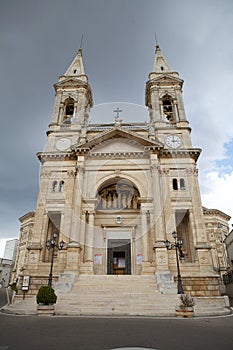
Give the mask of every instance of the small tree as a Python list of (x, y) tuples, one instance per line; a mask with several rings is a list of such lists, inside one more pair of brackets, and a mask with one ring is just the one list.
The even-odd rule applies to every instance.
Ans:
[(37, 304), (45, 304), (43, 305), (55, 304), (57, 300), (57, 297), (55, 293), (53, 288), (49, 286), (41, 286), (37, 294), (36, 301), (37, 299)]
[(190, 295), (186, 294), (181, 294), (180, 297), (180, 301), (181, 301), (180, 305), (179, 305), (181, 309), (184, 309), (186, 307), (193, 307), (195, 304), (194, 300)]

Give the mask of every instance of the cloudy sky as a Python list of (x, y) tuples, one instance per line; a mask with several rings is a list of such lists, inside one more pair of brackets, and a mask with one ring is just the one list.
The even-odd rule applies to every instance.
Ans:
[[(115, 114), (107, 108), (105, 112), (100, 106), (107, 103), (121, 107), (123, 111), (121, 116), (124, 121), (145, 121), (148, 117), (144, 104), (145, 84), (153, 65), (155, 44), (154, 34), (156, 31), (159, 44), (168, 62), (180, 75), (184, 80), (184, 98), (186, 113), (192, 129), (192, 139), (194, 147), (201, 147), (203, 151), (198, 164), (203, 205), (212, 208), (217, 208), (233, 216), (232, 198), (233, 194), (233, 89), (232, 85), (233, 71), (233, 0), (52, 0), (1, 0), (0, 23), (0, 95), (1, 103), (0, 116), (1, 120), (0, 175), (0, 255), (2, 258), (5, 240), (19, 237), (19, 225), (18, 218), (27, 212), (35, 209), (38, 188), (39, 168), (36, 152), (43, 150), (46, 139), (45, 133), (50, 122), (54, 99), (53, 85), (66, 70), (78, 50), (83, 32), (83, 55), (85, 68), (93, 93), (95, 107), (91, 114), (91, 122), (112, 122)], [(131, 113), (126, 107), (126, 103), (138, 105), (138, 111)]]

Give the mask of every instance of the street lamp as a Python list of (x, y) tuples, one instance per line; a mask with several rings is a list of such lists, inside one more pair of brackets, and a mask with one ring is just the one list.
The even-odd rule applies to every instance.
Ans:
[(51, 247), (52, 248), (52, 252), (51, 263), (49, 277), (48, 282), (48, 286), (52, 287), (52, 274), (53, 270), (54, 254), (55, 247), (56, 247), (60, 250), (63, 249), (65, 242), (63, 240), (58, 243), (57, 245), (56, 240), (56, 239), (58, 235), (57, 232), (54, 232), (51, 239), (46, 241), (46, 247), (49, 251)]
[(167, 249), (170, 250), (174, 248), (175, 248), (176, 254), (177, 272), (177, 283), (178, 293), (176, 294), (184, 294), (183, 289), (181, 276), (180, 271), (179, 259), (182, 263), (185, 259), (185, 258), (184, 254), (182, 250), (182, 245), (183, 243), (181, 238), (178, 238), (177, 240), (177, 233), (175, 230), (172, 234), (173, 237), (175, 241), (176, 242), (172, 243), (168, 240), (165, 240), (164, 242)]

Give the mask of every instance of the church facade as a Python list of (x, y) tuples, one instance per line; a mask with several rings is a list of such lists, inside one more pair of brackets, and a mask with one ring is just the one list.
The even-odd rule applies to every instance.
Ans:
[(175, 249), (166, 249), (165, 240), (175, 243), (172, 234), (177, 231), (177, 236), (182, 239), (182, 249), (185, 259), (180, 265), (184, 291), (196, 296), (219, 296), (221, 292), (221, 273), (226, 271), (228, 263), (225, 248), (221, 240), (223, 235), (228, 233), (228, 222), (230, 217), (218, 210), (203, 208), (201, 201), (198, 179), (197, 161), (202, 149), (192, 147), (190, 134), (191, 130), (185, 111), (182, 94), (183, 81), (167, 62), (157, 44), (153, 69), (146, 84), (145, 101), (149, 114), (149, 123), (125, 123), (117, 116), (114, 123), (104, 124), (89, 124), (89, 113), (93, 104), (91, 87), (84, 69), (81, 48), (65, 73), (54, 86), (56, 94), (52, 120), (47, 132), (47, 143), (44, 151), (37, 154), (41, 164), (40, 183), (36, 209), (20, 218), (21, 226), (19, 245), (14, 275), (20, 295), (25, 275), (30, 277), (29, 295), (34, 294), (42, 284), (47, 284), (51, 265), (52, 251), (46, 248), (46, 243), (57, 232), (57, 242), (65, 241), (63, 249), (54, 248), (53, 283), (58, 282), (61, 275), (65, 273), (75, 276), (75, 282), (82, 275), (154, 275), (158, 292), (169, 293), (172, 281), (176, 280), (177, 270)]

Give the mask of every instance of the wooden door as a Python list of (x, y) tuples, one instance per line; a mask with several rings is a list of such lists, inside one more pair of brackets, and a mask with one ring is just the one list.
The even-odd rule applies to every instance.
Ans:
[(107, 274), (116, 274), (118, 275), (131, 274), (131, 247), (130, 240), (119, 240), (115, 239), (117, 240), (108, 240), (108, 250), (107, 255), (108, 253), (107, 262)]

